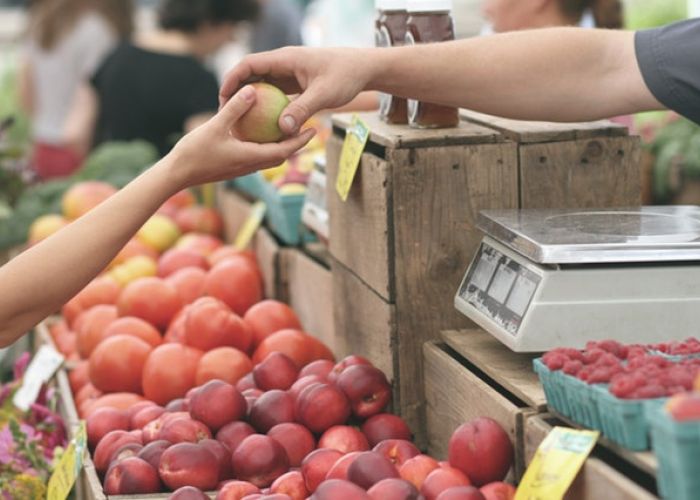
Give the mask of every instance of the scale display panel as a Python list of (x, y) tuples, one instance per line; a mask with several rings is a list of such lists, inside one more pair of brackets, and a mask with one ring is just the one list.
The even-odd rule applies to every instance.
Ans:
[(516, 336), (519, 331), (523, 318), (526, 314), (541, 281), (540, 276), (486, 243), (482, 243), (471, 267), (460, 289), (459, 296), (480, 312), (488, 317), (511, 335)]

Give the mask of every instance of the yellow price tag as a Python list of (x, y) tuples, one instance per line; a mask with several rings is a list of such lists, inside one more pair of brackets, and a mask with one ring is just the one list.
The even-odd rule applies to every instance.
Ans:
[(261, 201), (257, 201), (252, 207), (249, 215), (239, 231), (234, 243), (234, 247), (238, 250), (243, 250), (248, 247), (255, 233), (261, 225), (266, 212), (266, 204)]
[(68, 497), (73, 486), (82, 468), (87, 441), (85, 422), (81, 421), (76, 435), (65, 451), (49, 480), (47, 494), (47, 500), (64, 500)]
[(555, 500), (562, 499), (573, 482), (597, 442), (600, 433), (596, 431), (578, 430), (562, 427), (555, 427), (548, 435), (540, 445), (517, 490), (515, 500)]
[(347, 131), (345, 139), (341, 153), (336, 189), (342, 200), (346, 201), (357, 171), (361, 157), (370, 134), (369, 126), (356, 115), (354, 115), (350, 127)]

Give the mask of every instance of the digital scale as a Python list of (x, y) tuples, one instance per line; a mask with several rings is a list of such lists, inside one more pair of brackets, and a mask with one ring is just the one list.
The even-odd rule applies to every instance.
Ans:
[(684, 339), (700, 333), (700, 206), (655, 207), (651, 206), (631, 209), (579, 210), (519, 210), (485, 211), (480, 214), (476, 225), (486, 234), (455, 297), (456, 308), (515, 352), (541, 352), (557, 347), (583, 348), (589, 340), (615, 339), (624, 343), (650, 343)]
[(325, 157), (321, 156), (315, 160), (314, 169), (310, 175), (307, 187), (307, 193), (304, 205), (302, 211), (302, 223), (318, 235), (321, 240), (327, 242), (329, 238), (329, 215), (327, 207), (326, 188), (326, 172)]

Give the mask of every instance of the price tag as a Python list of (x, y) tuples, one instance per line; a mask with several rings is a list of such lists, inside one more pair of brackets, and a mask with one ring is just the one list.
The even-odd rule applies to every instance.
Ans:
[(47, 494), (47, 500), (65, 500), (68, 496), (81, 470), (86, 449), (87, 440), (85, 422), (81, 421), (76, 435), (67, 448), (61, 458), (49, 480)]
[(341, 154), (336, 189), (342, 200), (346, 201), (357, 171), (362, 154), (369, 137), (370, 131), (367, 125), (356, 115), (354, 115), (350, 127), (347, 131)]
[(16, 407), (23, 411), (27, 411), (36, 400), (43, 384), (49, 381), (56, 371), (64, 361), (64, 357), (51, 346), (44, 345), (37, 352), (28, 367), (22, 379), (22, 385), (13, 398), (13, 402)]
[(555, 500), (562, 499), (594, 447), (599, 436), (599, 432), (593, 431), (576, 430), (562, 427), (555, 427), (540, 445), (517, 490), (515, 500)]
[(255, 233), (261, 225), (266, 212), (266, 204), (261, 201), (257, 201), (252, 207), (250, 214), (239, 231), (234, 243), (234, 247), (238, 250), (243, 250), (248, 247)]

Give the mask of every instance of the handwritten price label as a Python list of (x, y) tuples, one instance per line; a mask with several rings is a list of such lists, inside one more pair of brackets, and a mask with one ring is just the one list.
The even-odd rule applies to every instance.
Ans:
[(47, 493), (47, 500), (64, 500), (68, 497), (73, 486), (82, 468), (84, 455), (86, 450), (87, 440), (85, 422), (81, 421), (78, 429), (76, 435), (67, 448), (61, 458), (49, 481)]
[(265, 215), (267, 208), (265, 202), (259, 201), (252, 206), (250, 214), (239, 231), (234, 243), (234, 247), (238, 250), (243, 250), (248, 247), (255, 233), (259, 228)]
[(350, 127), (347, 131), (341, 154), (336, 189), (342, 200), (346, 202), (351, 188), (366, 144), (370, 134), (369, 126), (356, 115), (354, 115)]
[(555, 427), (541, 444), (528, 468), (516, 493), (515, 500), (553, 500), (562, 499), (573, 482), (598, 440), (599, 432), (593, 431), (576, 430), (562, 427)]

